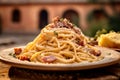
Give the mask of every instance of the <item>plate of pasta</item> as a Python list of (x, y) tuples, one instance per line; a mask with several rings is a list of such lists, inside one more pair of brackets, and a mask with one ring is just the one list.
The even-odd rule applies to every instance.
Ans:
[(28, 45), (13, 48), (7, 49), (4, 50), (0, 52), (0, 60), (5, 63), (9, 64), (13, 66), (24, 68), (34, 69), (41, 70), (79, 70), (96, 68), (108, 66), (119, 62), (120, 59), (119, 52), (106, 48), (97, 46), (93, 46), (89, 44), (89, 39), (84, 35), (80, 29), (66, 19), (61, 19), (58, 17), (56, 17), (52, 23), (44, 27), (35, 39), (27, 44)]

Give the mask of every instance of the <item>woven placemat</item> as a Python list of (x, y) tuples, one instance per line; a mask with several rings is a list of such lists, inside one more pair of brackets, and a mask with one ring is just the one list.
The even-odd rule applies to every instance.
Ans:
[(14, 67), (11, 67), (9, 71), (9, 76), (11, 80), (119, 80), (119, 78), (112, 73), (106, 70), (106, 68), (102, 68), (87, 70), (70, 71), (50, 71), (34, 70), (26, 69)]

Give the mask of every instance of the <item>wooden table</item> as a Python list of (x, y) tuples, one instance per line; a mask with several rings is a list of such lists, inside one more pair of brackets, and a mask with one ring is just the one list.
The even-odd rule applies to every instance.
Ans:
[(0, 80), (119, 80), (120, 78), (120, 64), (117, 64), (110, 66), (102, 68), (88, 70), (72, 71), (44, 71), (34, 70), (24, 69), (20, 68), (12, 67), (1, 62), (0, 63)]
[(10, 80), (10, 78), (8, 76), (9, 71), (10, 67), (9, 65), (4, 64), (0, 62), (0, 80)]

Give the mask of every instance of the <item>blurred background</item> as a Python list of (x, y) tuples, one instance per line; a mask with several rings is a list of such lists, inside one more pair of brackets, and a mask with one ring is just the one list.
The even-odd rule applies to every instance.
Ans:
[(94, 37), (97, 31), (105, 29), (103, 30), (106, 32), (113, 30), (114, 31), (120, 31), (120, 1), (118, 0), (0, 0), (0, 45), (22, 44), (25, 44), (30, 41), (34, 39), (38, 34), (43, 27), (53, 21), (52, 20), (52, 19), (57, 16), (68, 19), (83, 31), (84, 34), (91, 37)]

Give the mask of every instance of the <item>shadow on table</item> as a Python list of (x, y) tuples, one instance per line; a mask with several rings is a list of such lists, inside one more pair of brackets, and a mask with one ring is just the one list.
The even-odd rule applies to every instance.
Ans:
[(113, 74), (112, 73), (107, 71), (106, 68), (102, 68), (96, 69), (87, 70), (71, 71), (47, 71), (35, 70), (25, 69), (21, 68), (11, 67), (9, 71), (9, 74), (10, 80), (119, 80), (118, 77), (117, 77)]

